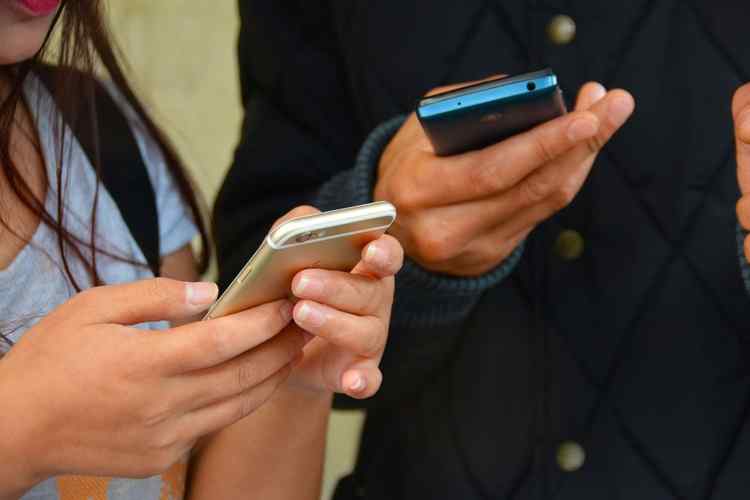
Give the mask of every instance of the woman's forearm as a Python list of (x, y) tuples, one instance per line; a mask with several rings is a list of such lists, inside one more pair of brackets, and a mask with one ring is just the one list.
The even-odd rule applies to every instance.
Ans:
[(213, 436), (203, 444), (191, 463), (190, 500), (199, 500), (216, 498), (231, 499), (261, 498), (265, 500), (317, 500), (320, 494), (327, 428), (332, 396), (296, 390), (285, 387), (278, 391), (270, 401), (250, 416)]
[(45, 439), (32, 429), (32, 422), (35, 418), (34, 411), (19, 401), (18, 387), (5, 382), (2, 371), (3, 367), (0, 360), (0, 397), (3, 401), (3, 411), (0, 416), (0, 461), (3, 465), (0, 469), (0, 500), (16, 500), (43, 479), (37, 468), (35, 451), (30, 446), (34, 441), (35, 433), (37, 439)]

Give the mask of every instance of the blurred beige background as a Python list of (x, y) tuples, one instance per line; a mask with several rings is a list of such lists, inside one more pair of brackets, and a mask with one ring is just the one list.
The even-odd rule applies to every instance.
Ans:
[[(179, 0), (126, 0), (109, 3), (114, 34), (131, 66), (131, 77), (145, 99), (151, 106), (156, 119), (163, 125), (189, 165), (207, 201), (211, 203), (230, 163), (239, 132), (241, 116), (235, 48), (238, 25), (236, 0), (223, 0), (214, 2)], [(331, 422), (323, 497), (328, 500), (337, 477), (351, 470), (362, 418), (358, 413), (335, 413)]]

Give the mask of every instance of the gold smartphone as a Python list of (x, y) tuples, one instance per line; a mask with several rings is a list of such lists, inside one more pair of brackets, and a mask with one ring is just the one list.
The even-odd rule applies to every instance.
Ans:
[(291, 282), (298, 272), (310, 268), (344, 271), (351, 271), (361, 259), (361, 252), (367, 244), (383, 235), (396, 219), (396, 208), (388, 202), (376, 202), (370, 204), (352, 207), (291, 219), (284, 222), (269, 233), (259, 248), (208, 312), (204, 319), (213, 319), (287, 297), (291, 297)]

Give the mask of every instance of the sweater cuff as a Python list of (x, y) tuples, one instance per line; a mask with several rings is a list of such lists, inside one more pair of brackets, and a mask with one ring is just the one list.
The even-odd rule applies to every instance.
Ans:
[(353, 169), (344, 171), (334, 177), (321, 187), (314, 201), (317, 208), (325, 211), (373, 202), (373, 193), (379, 161), (382, 152), (405, 121), (405, 116), (397, 116), (378, 126), (369, 136), (364, 143), (359, 152)]
[[(493, 270), (481, 276), (469, 278), (449, 276), (428, 271), (407, 257), (404, 266), (397, 276), (397, 286), (393, 314), (393, 323), (400, 326), (423, 327), (442, 325), (462, 321), (478, 301), (484, 291), (497, 285), (513, 272), (523, 255), (523, 243), (514, 252)], [(382, 152), (405, 121), (406, 116), (398, 116), (382, 124), (373, 131), (363, 144), (353, 169), (340, 173), (322, 186), (315, 200), (315, 205), (322, 210), (328, 210), (372, 202), (377, 170)]]

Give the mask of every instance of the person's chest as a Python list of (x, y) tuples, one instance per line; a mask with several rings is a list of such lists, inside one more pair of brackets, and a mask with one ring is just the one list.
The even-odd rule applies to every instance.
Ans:
[(524, 72), (549, 65), (558, 75), (570, 105), (583, 82), (594, 80), (628, 89), (635, 95), (638, 109), (630, 125), (620, 136), (641, 141), (651, 138), (699, 146), (695, 138), (709, 132), (721, 135), (728, 127), (715, 128), (726, 121), (731, 94), (750, 67), (750, 44), (742, 43), (744, 28), (750, 24), (750, 12), (739, 1), (697, 2), (690, 0), (636, 0), (632, 2), (599, 3), (576, 0), (512, 1), (508, 2), (473, 0), (465, 2), (414, 0), (407, 2), (378, 2), (329, 0), (331, 27), (336, 37), (342, 73), (349, 88), (357, 117), (365, 131), (396, 114), (412, 111), (419, 97), (436, 86), (479, 79), (495, 74)]
[(3, 163), (0, 172), (0, 222), (0, 270), (6, 269), (30, 241), (37, 230), (42, 218), (41, 208), (45, 203), (47, 180), (45, 165), (37, 130), (25, 103), (21, 102), (18, 107), (14, 123), (11, 127), (8, 151), (11, 160)]
[[(733, 206), (738, 196), (734, 158), (731, 102), (734, 91), (750, 77), (750, 49), (745, 28), (750, 25), (750, 11), (741, 1), (643, 0), (596, 3), (583, 0), (501, 1), (470, 0), (466, 2), (415, 0), (405, 3), (330, 0), (332, 23), (340, 42), (341, 62), (352, 97), (352, 106), (364, 134), (394, 115), (411, 112), (419, 97), (435, 86), (481, 78), (491, 74), (523, 72), (549, 66), (557, 73), (570, 108), (582, 83), (596, 79), (609, 88), (620, 87), (634, 94), (636, 113), (603, 150), (583, 189), (571, 206), (553, 219), (544, 257), (560, 268), (565, 282), (574, 266), (555, 255), (554, 248), (559, 237), (573, 228), (582, 234), (587, 257), (599, 260), (586, 266), (608, 270), (613, 262), (625, 262), (635, 270), (650, 269), (684, 243), (697, 261), (711, 262), (696, 255), (703, 253), (718, 257), (722, 269), (706, 269), (717, 289), (738, 290)], [(640, 290), (651, 277), (639, 272), (622, 272), (623, 286)], [(685, 244), (685, 234), (696, 234)], [(638, 279), (643, 286), (630, 286)]]
[[(39, 214), (32, 213), (24, 218), (20, 201), (14, 205), (15, 211), (3, 212), (3, 216), (13, 215), (13, 228), (19, 232), (14, 241), (4, 237), (0, 240), (6, 265), (0, 268), (0, 288), (3, 292), (0, 302), (0, 332), (14, 342), (46, 314), (81, 290), (95, 285), (90, 265), (95, 262), (97, 274), (101, 282), (108, 284), (124, 283), (151, 277), (151, 271), (145, 266), (139, 265), (144, 259), (115, 202), (98, 180), (94, 169), (74, 136), (68, 132), (62, 135), (57, 131), (55, 106), (44, 95), (38, 96), (31, 84), (27, 92), (31, 115), (38, 140), (30, 141), (35, 157), (29, 158), (30, 152), (17, 150), (16, 156), (30, 185), (37, 185), (40, 208), (61, 226), (63, 233), (57, 227), (40, 221)], [(166, 323), (151, 323), (143, 327), (163, 328)], [(29, 172), (33, 165), (37, 165), (41, 172)], [(0, 190), (8, 189), (6, 183)]]

